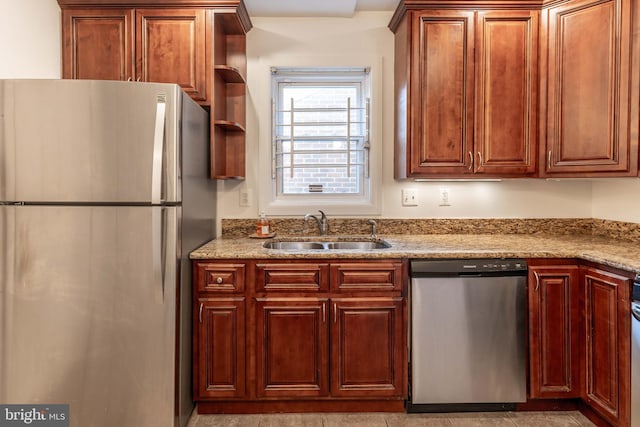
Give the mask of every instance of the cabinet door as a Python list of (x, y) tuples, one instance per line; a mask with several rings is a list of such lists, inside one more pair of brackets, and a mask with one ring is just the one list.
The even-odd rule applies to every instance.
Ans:
[(319, 397), (328, 395), (328, 328), (327, 319), (328, 313), (327, 300), (312, 298), (297, 298), (263, 299), (258, 298), (256, 305), (257, 309), (256, 320), (256, 340), (257, 396), (262, 397)]
[(630, 62), (632, 45), (632, 0), (575, 0), (560, 4), (545, 11), (543, 22), (544, 40), (548, 43), (542, 65), (543, 75), (541, 81), (546, 83), (547, 100), (542, 102), (543, 111), (546, 106), (546, 149), (541, 154), (541, 161), (546, 167), (541, 168), (541, 175), (565, 174), (569, 175), (594, 176), (612, 174), (618, 176), (633, 175), (637, 174), (637, 129), (630, 129), (630, 100), (637, 102), (637, 95), (633, 93), (639, 78), (637, 71), (631, 72)]
[(630, 285), (627, 278), (594, 268), (584, 268), (585, 299), (586, 341), (586, 380), (583, 398), (590, 406), (615, 425), (628, 425), (630, 406), (629, 384), (630, 372), (630, 303), (629, 299)]
[(580, 396), (580, 348), (579, 344), (581, 331), (579, 270), (577, 266), (564, 265), (560, 266), (542, 266), (530, 267), (528, 281), (529, 309), (530, 398), (575, 398)]
[(200, 298), (196, 310), (195, 347), (197, 356), (194, 361), (194, 378), (196, 398), (228, 398), (243, 397), (245, 393), (245, 302), (243, 297), (235, 298)]
[(408, 176), (417, 176), (429, 174), (459, 174), (472, 173), (473, 154), (472, 150), (473, 134), (474, 64), (474, 11), (430, 11), (417, 13), (413, 22), (412, 63), (410, 71), (411, 87), (409, 114), (413, 137), (407, 141), (409, 155)]
[(132, 71), (133, 57), (132, 49), (133, 41), (132, 37), (133, 13), (132, 9), (63, 9), (62, 14), (62, 36), (63, 40), (62, 57), (62, 78), (74, 79), (126, 80), (133, 77)]
[(137, 9), (135, 14), (136, 24), (136, 77), (143, 81), (150, 82), (177, 83), (195, 100), (200, 101), (206, 100), (206, 63), (205, 44), (206, 30), (205, 9)]
[(406, 330), (404, 326), (403, 305), (402, 298), (349, 298), (332, 300), (331, 359), (331, 397), (366, 397), (383, 396), (404, 398), (406, 394), (407, 363), (404, 350), (406, 343)]
[(497, 11), (495, 12), (478, 12), (478, 23), (476, 27), (476, 74), (477, 72), (475, 150), (474, 169), (476, 173), (523, 176), (536, 173), (537, 143), (538, 32), (539, 22), (539, 11)]

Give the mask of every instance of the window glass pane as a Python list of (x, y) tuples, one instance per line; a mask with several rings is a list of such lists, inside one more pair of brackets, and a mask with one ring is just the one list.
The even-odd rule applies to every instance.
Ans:
[[(320, 196), (324, 194), (363, 194), (365, 174), (366, 113), (361, 80), (350, 82), (335, 82), (327, 77), (327, 82), (301, 83), (291, 77), (279, 82), (276, 102), (275, 125), (275, 158), (277, 194), (288, 195), (315, 193)], [(293, 131), (293, 147), (291, 137)]]

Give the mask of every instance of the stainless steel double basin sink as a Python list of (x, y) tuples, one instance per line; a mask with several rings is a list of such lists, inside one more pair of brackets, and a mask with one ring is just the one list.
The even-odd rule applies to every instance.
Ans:
[(264, 243), (262, 247), (269, 249), (275, 249), (293, 251), (320, 250), (318, 251), (335, 250), (375, 250), (388, 248), (392, 247), (389, 243), (382, 240), (347, 240), (325, 241), (306, 241), (284, 240), (272, 241)]

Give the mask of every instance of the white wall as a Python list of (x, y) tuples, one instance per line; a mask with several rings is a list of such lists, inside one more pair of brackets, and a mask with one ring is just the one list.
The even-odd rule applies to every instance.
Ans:
[(631, 179), (610, 179), (594, 180), (593, 185), (593, 217), (597, 218), (640, 223), (640, 179), (629, 178)]
[[(267, 63), (273, 58), (281, 58), (293, 55), (315, 55), (319, 58), (329, 55), (362, 53), (381, 57), (384, 65), (383, 110), (383, 147), (382, 217), (440, 217), (457, 218), (502, 217), (594, 217), (640, 223), (640, 179), (617, 179), (586, 181), (507, 180), (500, 182), (398, 182), (393, 180), (393, 34), (386, 28), (391, 13), (382, 12), (356, 13), (355, 18), (253, 18), (254, 27), (248, 35), (248, 74), (247, 179), (243, 182), (226, 181), (219, 184), (218, 218), (235, 218), (258, 217), (258, 158), (266, 152), (258, 148), (264, 137), (259, 131), (271, 117), (257, 114), (269, 101), (269, 88), (263, 86), (264, 76), (255, 75), (261, 64)], [(0, 0), (0, 78), (59, 78), (61, 74), (60, 10), (55, 0)], [(400, 191), (403, 187), (416, 189), (420, 207), (401, 207), (400, 202)], [(246, 208), (239, 206), (239, 188), (250, 188), (253, 193), (253, 205)], [(440, 187), (450, 188), (451, 207), (438, 207)]]
[[(323, 59), (337, 55), (373, 55), (381, 58), (383, 63), (383, 109), (382, 113), (383, 175), (381, 188), (382, 202), (381, 217), (406, 218), (424, 217), (467, 218), (501, 217), (506, 218), (531, 217), (592, 217), (591, 181), (506, 180), (499, 182), (402, 182), (393, 180), (393, 33), (386, 27), (392, 14), (385, 12), (359, 12), (352, 18), (253, 18), (254, 27), (247, 35), (249, 101), (247, 131), (247, 179), (242, 182), (227, 181), (218, 186), (219, 190), (218, 218), (238, 218), (257, 217), (260, 181), (266, 181), (269, 177), (259, 177), (259, 158), (269, 157), (270, 117), (270, 97), (269, 76), (265, 75), (268, 65), (283, 66), (282, 59), (313, 55), (318, 58), (320, 67)], [(416, 189), (420, 207), (401, 207), (401, 188)], [(240, 189), (250, 189), (253, 195), (251, 207), (239, 207), (239, 193)], [(440, 187), (449, 187), (451, 206), (438, 207)]]
[(0, 78), (61, 78), (61, 23), (60, 8), (55, 0), (0, 0)]

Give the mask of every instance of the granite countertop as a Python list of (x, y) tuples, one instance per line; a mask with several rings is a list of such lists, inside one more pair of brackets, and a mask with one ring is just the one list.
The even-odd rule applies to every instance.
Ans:
[[(221, 238), (210, 241), (194, 251), (190, 255), (191, 259), (337, 259), (422, 258), (503, 258), (511, 257), (532, 258), (578, 258), (634, 272), (640, 272), (640, 245), (632, 242), (621, 242), (611, 238), (588, 235), (577, 235), (467, 234), (426, 234), (422, 235), (381, 235), (377, 237), (391, 244), (391, 248), (371, 250), (299, 250), (293, 251), (269, 249), (261, 247), (266, 239), (238, 238)], [(291, 240), (316, 241), (336, 239), (368, 239), (368, 236), (349, 236), (307, 237), (279, 235), (272, 240)]]

